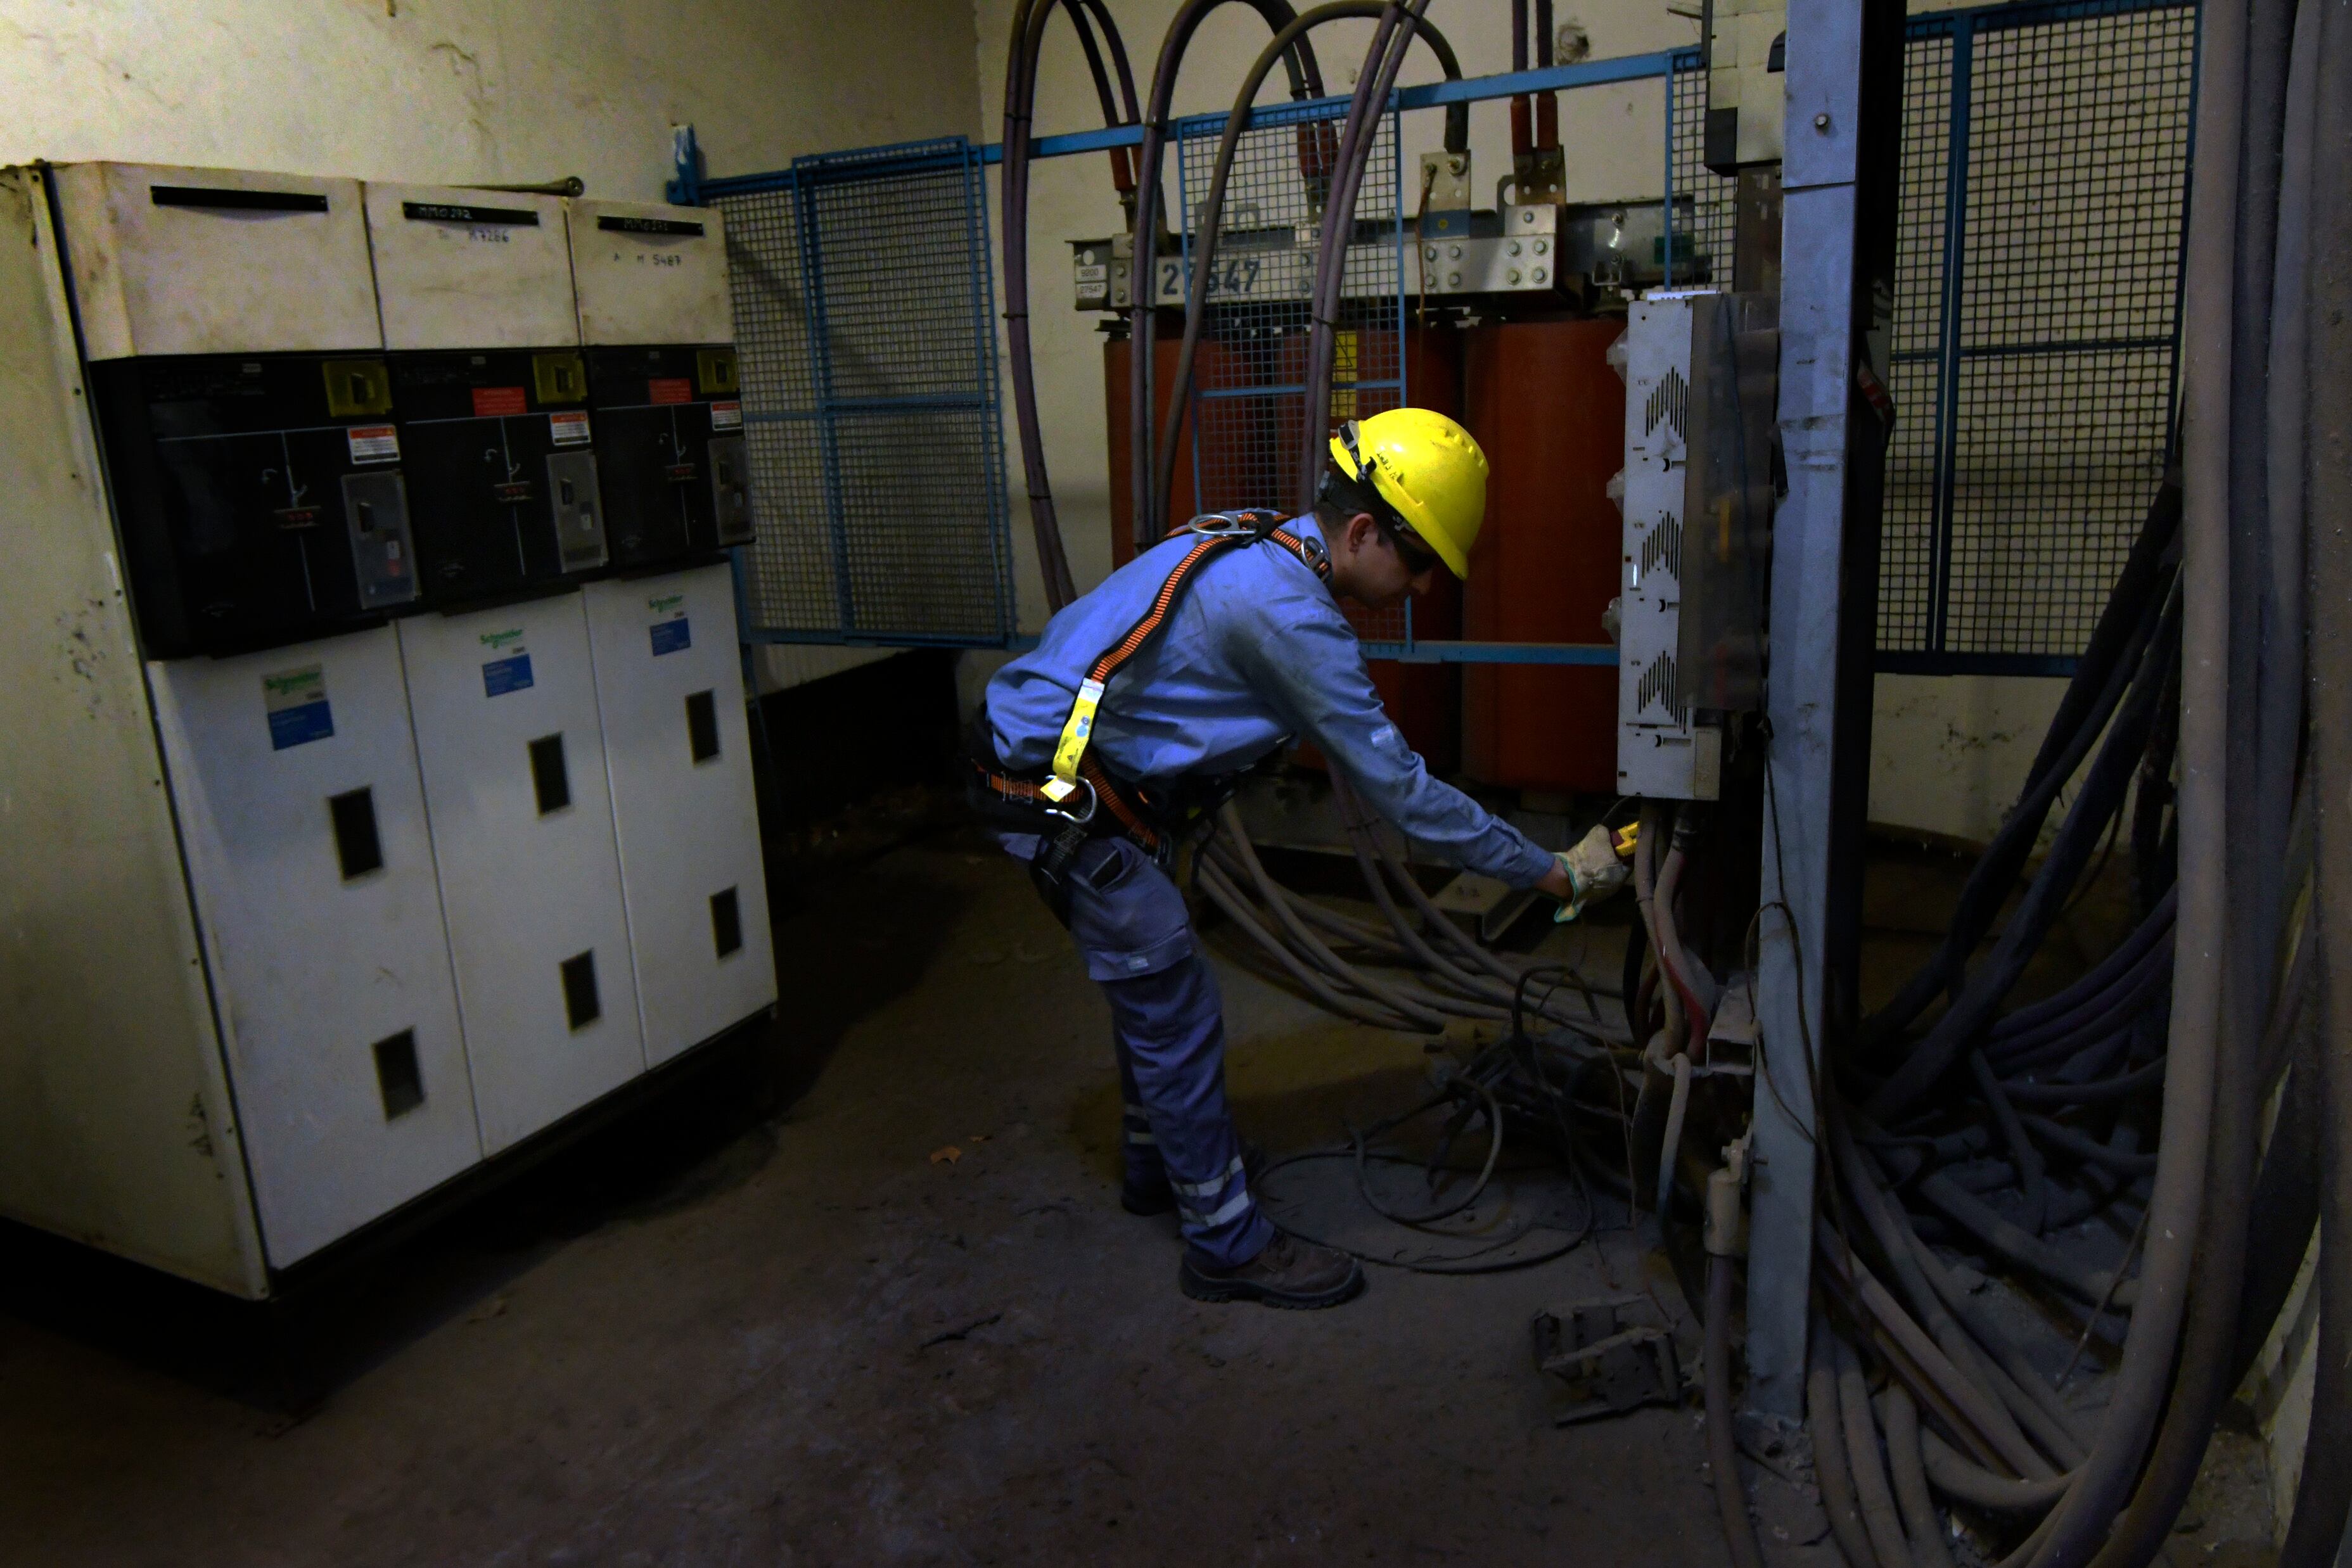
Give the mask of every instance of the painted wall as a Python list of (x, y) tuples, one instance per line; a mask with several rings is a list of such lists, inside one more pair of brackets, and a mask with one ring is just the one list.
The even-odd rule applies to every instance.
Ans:
[[(800, 152), (950, 133), (981, 134), (971, 12), (949, 0), (0, 0), (0, 161), (121, 159), (454, 183), (541, 181), (576, 173), (593, 195), (658, 201), (668, 172), (672, 125), (694, 123), (714, 173), (775, 168)], [(768, 681), (788, 685), (879, 655), (825, 649), (769, 651)]]

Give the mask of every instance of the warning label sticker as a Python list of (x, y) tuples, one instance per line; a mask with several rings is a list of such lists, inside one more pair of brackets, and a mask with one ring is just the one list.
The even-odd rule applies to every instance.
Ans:
[(525, 390), (520, 386), (499, 386), (495, 387), (478, 387), (471, 390), (472, 410), (477, 417), (496, 417), (524, 414), (527, 411)]
[(322, 664), (312, 665), (265, 674), (261, 678), (265, 700), (265, 709), (273, 751), (332, 737), (334, 732)]
[(347, 426), (350, 458), (355, 464), (363, 464), (398, 461), (400, 457), (397, 429), (392, 424)]
[(740, 430), (744, 423), (740, 401), (715, 402), (709, 405), (713, 431), (727, 430)]
[(656, 404), (675, 404), (690, 402), (693, 399), (693, 386), (688, 377), (652, 378), (647, 384), (647, 402)]
[(550, 413), (551, 439), (555, 445), (561, 446), (587, 444), (591, 438), (589, 416), (585, 411), (569, 411)]

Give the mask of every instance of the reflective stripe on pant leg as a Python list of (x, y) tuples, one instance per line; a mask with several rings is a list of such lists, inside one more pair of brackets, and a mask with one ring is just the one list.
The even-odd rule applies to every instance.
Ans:
[(1134, 1075), (1131, 1054), (1115, 1025), (1112, 1036), (1122, 1091), (1122, 1150), (1124, 1182), (1129, 1191), (1139, 1196), (1156, 1194), (1168, 1188), (1168, 1178)]
[(1234, 1267), (1256, 1256), (1272, 1238), (1274, 1228), (1257, 1209), (1244, 1176), (1240, 1141), (1233, 1126), (1223, 1087), (1222, 1002), (1213, 972), (1203, 956), (1189, 951), (1182, 959), (1155, 973), (1102, 983), (1167, 1173), (1177, 1191), (1185, 1238), (1215, 1267)]

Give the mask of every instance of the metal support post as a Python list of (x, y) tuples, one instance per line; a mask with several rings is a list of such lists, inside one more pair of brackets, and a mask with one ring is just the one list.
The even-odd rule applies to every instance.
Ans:
[(1756, 1093), (1748, 1311), (1748, 1404), (1765, 1414), (1790, 1417), (1801, 1413), (1812, 1247), (1817, 1111), (1825, 1043), (1843, 1038), (1854, 1023), (1881, 506), (1886, 433), (1884, 382), (1899, 156), (1904, 11), (1897, 0), (1791, 0), (1788, 13), (1780, 424), (1789, 489), (1777, 512), (1771, 571), (1759, 1006), (1764, 1078)]

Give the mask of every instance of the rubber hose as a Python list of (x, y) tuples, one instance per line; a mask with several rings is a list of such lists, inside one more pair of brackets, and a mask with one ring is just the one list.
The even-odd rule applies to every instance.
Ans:
[(1891, 1385), (1879, 1401), (1895, 1500), (1901, 1521), (1916, 1559), (1926, 1568), (1953, 1568), (1952, 1559), (1944, 1539), (1943, 1524), (1930, 1492), (1924, 1464), (1917, 1409), (1907, 1391), (1898, 1384)]
[(2250, 1208), (2252, 1229), (2247, 1243), (2237, 1343), (2231, 1355), (2229, 1384), (2233, 1389), (2244, 1383), (2288, 1300), (2318, 1225), (2322, 1126), (2318, 1047), (2315, 1036), (2305, 1036), (2305, 1047), (2290, 1068)]
[(2010, 1082), (2006, 1087), (2011, 1099), (2020, 1103), (2044, 1104), (2080, 1104), (2123, 1099), (2168, 1077), (2168, 1059), (2160, 1058), (2144, 1067), (2119, 1077), (2082, 1083), (2046, 1083)]
[[(1003, 116), (1003, 243), (1007, 358), (1013, 383), (1015, 420), (1042, 576), (1050, 611), (1056, 612), (1076, 596), (1058, 523), (1037, 409), (1028, 303), (1028, 172), (1038, 53), (1045, 28), (1060, 0), (1024, 0), (1015, 9), (1007, 69)], [(1086, 46), (1108, 120), (1111, 111), (1109, 93), (1081, 12), (1069, 11)], [(1123, 79), (1129, 77), (1124, 47), (1106, 10), (1097, 13)]]
[(1841, 1418), (1846, 1440), (1847, 1458), (1853, 1479), (1864, 1525), (1874, 1552), (1882, 1568), (1909, 1568), (1914, 1561), (1906, 1541), (1884, 1463), (1864, 1371), (1854, 1350), (1841, 1338), (1834, 1343)]
[(1891, 1120), (1937, 1083), (1974, 1040), (2035, 952), (2091, 854), (2103, 827), (2121, 804), (2149, 729), (2166, 664), (2176, 655), (2183, 597), (2176, 591), (2168, 600), (2157, 634), (2148, 641), (2136, 680), (2038, 872), (1984, 964), (1971, 976), (1949, 1008), (1867, 1103), (1871, 1113), (1881, 1122)]
[[(1206, 15), (1227, 0), (1186, 0), (1169, 26), (1155, 68), (1143, 122), (1144, 134), (1137, 166), (1137, 196), (1130, 265), (1130, 448), (1133, 524), (1138, 554), (1158, 539), (1166, 526), (1154, 508), (1151, 497), (1156, 410), (1154, 367), (1157, 239), (1160, 225), (1162, 169), (1175, 82), (1192, 39)], [(1294, 99), (1321, 96), (1324, 89), (1311, 46), (1302, 36), (1285, 62)], [(1276, 32), (1295, 21), (1295, 13), (1284, 0), (1246, 0)]]
[(1961, 1372), (1909, 1315), (1829, 1226), (1817, 1226), (1817, 1254), (1825, 1266), (1820, 1276), (1849, 1297), (1857, 1317), (1882, 1331), (1888, 1365), (1906, 1376), (1916, 1395), (1929, 1396), (1958, 1435), (1979, 1448), (1982, 1458), (2001, 1460), (2022, 1475), (2047, 1475), (2052, 1469), (2021, 1437), (1994, 1396)]
[(1409, 1032), (1415, 1027), (1410, 1019), (1400, 1020), (1340, 994), (1294, 954), (1248, 910), (1239, 893), (1213, 865), (1201, 864), (1196, 873), (1199, 883), (1221, 910), (1276, 960), (1287, 973), (1328, 1009), (1376, 1027)]
[(2343, 782), (2352, 776), (2352, 557), (2342, 536), (2352, 513), (2352, 184), (2342, 174), (2352, 163), (2352, 14), (2342, 0), (2325, 4), (2316, 48), (2307, 310), (2309, 441), (2306, 495), (2311, 725), (2316, 834), (2316, 916), (2322, 1023), (2318, 1053), (2325, 1127), (2320, 1163), (2319, 1328), (2314, 1355), (2320, 1369), (2292, 1520), (2279, 1555), (2280, 1568), (2313, 1568), (2333, 1561), (2344, 1533), (2352, 1485), (2352, 1379), (2341, 1370), (2352, 1364), (2352, 1156), (2343, 1130), (2352, 1127), (2352, 808)]
[(1939, 1174), (1927, 1176), (1916, 1186), (1920, 1197), (1996, 1253), (2095, 1307), (2105, 1301), (2118, 1309), (2131, 1309), (2141, 1300), (2142, 1283), (2133, 1280), (2116, 1281), (2111, 1271), (2084, 1267), (2009, 1220), (1960, 1188), (1947, 1176)]
[(2025, 1480), (1999, 1476), (1974, 1464), (1945, 1443), (1934, 1431), (1923, 1429), (1920, 1434), (1922, 1455), (1928, 1479), (1936, 1490), (1955, 1500), (1990, 1511), (2008, 1513), (2041, 1513), (2059, 1499), (2071, 1482), (2072, 1475), (2042, 1480)]
[[(1833, 1168), (1843, 1176), (1865, 1228), (1884, 1257), (1922, 1326), (1959, 1373), (1996, 1396), (2011, 1416), (2028, 1416), (2011, 1395), (1937, 1291), (1910, 1245), (1907, 1226), (1851, 1138), (1842, 1117), (1833, 1118), (1830, 1132)], [(1999, 1427), (1985, 1434), (2023, 1474), (2048, 1473), (2052, 1467), (2041, 1466), (2022, 1430), (1998, 1411), (1988, 1410), (1986, 1422)]]
[(2152, 1155), (2117, 1153), (2073, 1128), (2039, 1114), (2028, 1113), (2019, 1116), (2025, 1128), (2048, 1145), (2082, 1162), (2101, 1166), (2118, 1174), (2136, 1176), (2153, 1173), (2158, 1160)]
[(1816, 1311), (1811, 1327), (1806, 1383), (1806, 1409), (1812, 1429), (1815, 1472), (1833, 1540), (1851, 1568), (1875, 1568), (1876, 1559), (1864, 1529), (1847, 1458), (1835, 1370), (1834, 1335), (1824, 1315)]
[(1993, 1026), (1988, 1038), (2003, 1051), (2026, 1048), (2044, 1038), (2043, 1030), (2080, 1010), (2107, 1010), (2120, 983), (2153, 952), (2168, 946), (2163, 940), (2170, 934), (2177, 907), (2176, 892), (2168, 888), (2158, 904), (2122, 943), (2076, 982), (2046, 998), (2008, 1013)]
[(2226, 770), (2231, 591), (2230, 517), (2231, 270), (2242, 121), (2247, 17), (2240, 8), (2221, 5), (2201, 13), (2196, 137), (2200, 172), (2191, 199), (2184, 266), (2183, 468), (2181, 703), (2178, 797), (2179, 903), (2175, 938), (2177, 955), (2158, 1156), (2150, 1198), (2139, 1293), (2095, 1448), (2029, 1559), (2035, 1568), (2076, 1568), (2108, 1533), (2140, 1468), (2172, 1373), (2203, 1212), (2221, 1021), (2221, 974), (2226, 933), (2231, 820)]
[(2227, 765), (2230, 800), (2248, 803), (2250, 844), (2228, 886), (2225, 977), (2203, 1228), (2189, 1283), (2188, 1314), (2170, 1398), (2137, 1489), (2093, 1562), (2095, 1568), (2144, 1568), (2161, 1552), (2203, 1463), (2217, 1418), (2231, 1392), (2258, 1144), (2257, 1054), (2276, 970), (2274, 946), (2294, 761), (2261, 756), (2262, 737), (2278, 730), (2274, 710), (2290, 713), (2289, 734), (2300, 729), (2301, 693), (2292, 683), (2283, 688), (2265, 667), (2287, 637), (2273, 624), (2268, 552), (2265, 416), (2278, 179), (2295, 0), (2252, 0), (2247, 39), (2244, 130), (2238, 194), (2229, 474), (2231, 532)]
[(1747, 1497), (1738, 1464), (1730, 1382), (1732, 1303), (1737, 1269), (1732, 1257), (1711, 1253), (1708, 1259), (1703, 1376), (1707, 1448), (1718, 1513), (1727, 1547), (1735, 1568), (1764, 1568), (1762, 1553), (1748, 1508)]
[(1674, 911), (1685, 862), (1678, 821), (1676, 839), (1660, 866), (1654, 906), (1654, 933), (1660, 959), (1670, 980), (1679, 991), (1687, 1019), (1690, 1048), (1700, 1054), (1706, 1051), (1711, 1030), (1711, 1009), (1715, 999), (1712, 976), (1706, 975), (1680, 941)]
[(1670, 1062), (1673, 1085), (1659, 1155), (1655, 1205), (1662, 1233), (1670, 1218), (1675, 1185), (1675, 1166), (1689, 1103), (1693, 1073), (1692, 1061), (1686, 1053), (1677, 1053)]
[[(1989, 1310), (1951, 1280), (1942, 1261), (1906, 1220), (1907, 1244), (1931, 1286), (2004, 1375), (1994, 1382), (2002, 1400), (2029, 1427), (2043, 1448), (2070, 1470), (2086, 1458), (2090, 1438), (2080, 1427), (2076, 1414), (2063, 1405), (2042, 1375)], [(2029, 1420), (2021, 1399), (2041, 1412), (2041, 1420)]]
[[(1349, 118), (1353, 138), (1343, 132), (1340, 153), (1318, 240), (1317, 288), (1311, 303), (1304, 382), (1305, 403), (1297, 500), (1302, 510), (1312, 505), (1325, 461), (1325, 444), (1328, 438), (1332, 371), (1344, 274), (1360, 180), (1377, 135), (1377, 117), (1385, 111), (1405, 53), (1405, 39), (1396, 38), (1389, 13), (1383, 12)], [(1430, 0), (1412, 0), (1400, 19), (1420, 20)]]
[(2045, 1183), (2046, 1170), (2039, 1149), (2028, 1135), (2016, 1112), (1981, 1050), (1969, 1052), (1969, 1062), (1979, 1091), (1988, 1105), (2018, 1172), (2018, 1183), (2024, 1198), (2024, 1216), (2019, 1222), (2028, 1232), (2040, 1234), (2049, 1204)]
[(1338, 981), (1367, 996), (1433, 1033), (1445, 1027), (1444, 1018), (1419, 1006), (1342, 960), (1319, 937), (1307, 929), (1280, 894), (1249, 844), (1236, 808), (1228, 800), (1220, 810), (1219, 822), (1255, 883), (1261, 901), (1272, 910), (1292, 939)]
[[(1303, 13), (1278, 31), (1245, 74), (1220, 141), (1205, 198), (1198, 216), (1191, 277), (1195, 279), (1214, 279), (1226, 189), (1234, 159), (1257, 95), (1276, 59), (1285, 57), (1292, 41), (1313, 28), (1333, 20), (1378, 18), (1386, 0), (1331, 0)], [(1174, 412), (1188, 407), (1198, 347), (1205, 320), (1209, 288), (1187, 286), (1185, 325), (1169, 399), (1171, 425), (1159, 444), (1153, 470), (1156, 515), (1165, 518), (1171, 498), (1182, 417)], [(1433, 26), (1422, 20), (1412, 30), (1428, 43), (1446, 80), (1460, 80), (1462, 68), (1452, 47)], [(1451, 152), (1467, 151), (1467, 104), (1448, 105), (1443, 145)]]
[(1858, 1046), (1867, 1055), (1909, 1025), (1938, 995), (1945, 994), (1989, 929), (2036, 844), (2052, 802), (2105, 724), (2125, 689), (2117, 677), (2134, 663), (2127, 655), (2168, 571), (2163, 559), (2179, 528), (2181, 493), (2176, 477), (2167, 476), (2147, 514), (2031, 768), (2021, 799), (1968, 875), (1946, 942), (1891, 1000), (1864, 1022)]

